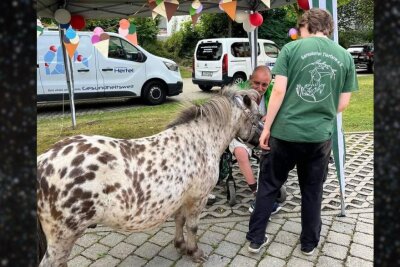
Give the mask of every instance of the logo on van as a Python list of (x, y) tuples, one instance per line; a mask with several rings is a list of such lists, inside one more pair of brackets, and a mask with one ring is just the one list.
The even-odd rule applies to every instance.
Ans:
[[(52, 75), (65, 74), (64, 63), (64, 61), (61, 46), (56, 47), (55, 45), (50, 45), (49, 50), (45, 53), (44, 58), (45, 71), (46, 75)], [(86, 57), (84, 57), (76, 50), (74, 54), (73, 59), (74, 64), (82, 64), (87, 67), (89, 67), (89, 59)]]
[(129, 68), (129, 69), (126, 67), (115, 67), (114, 69), (114, 73), (133, 73), (134, 71), (134, 69), (133, 68)]

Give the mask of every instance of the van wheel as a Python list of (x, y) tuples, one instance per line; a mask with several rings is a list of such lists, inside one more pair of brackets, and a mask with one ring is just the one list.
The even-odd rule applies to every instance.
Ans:
[(234, 75), (232, 80), (232, 84), (239, 84), (245, 81), (247, 80), (245, 79), (247, 79), (245, 75), (240, 73), (238, 73)]
[(151, 81), (144, 86), (143, 91), (142, 97), (145, 102), (150, 105), (157, 105), (161, 104), (166, 101), (166, 96), (165, 87), (163, 83), (159, 81)]
[(203, 91), (210, 91), (212, 88), (212, 86), (210, 85), (199, 85), (199, 88)]

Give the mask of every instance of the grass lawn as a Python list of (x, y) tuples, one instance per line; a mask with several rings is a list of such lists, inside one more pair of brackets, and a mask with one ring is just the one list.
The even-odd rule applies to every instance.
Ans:
[(180, 66), (180, 71), (182, 78), (192, 78), (192, 70), (189, 68), (182, 66)]
[(350, 104), (347, 109), (343, 113), (343, 128), (345, 132), (369, 131), (373, 131), (373, 103), (374, 81), (374, 75), (368, 75), (358, 76), (359, 86), (359, 90), (353, 93), (351, 97)]
[(69, 136), (80, 134), (91, 135), (103, 135), (118, 138), (125, 138), (127, 139), (153, 135), (165, 129), (166, 125), (176, 117), (178, 113), (183, 107), (179, 104), (174, 103), (172, 104), (165, 104), (157, 106), (152, 106), (115, 112), (86, 115), (77, 116), (77, 127), (72, 130), (70, 114), (65, 114), (63, 118), (50, 119), (41, 119), (37, 121), (37, 155), (41, 154), (57, 141)]
[[(170, 103), (157, 106), (150, 106), (119, 111), (88, 115), (82, 115), (77, 117), (77, 128), (72, 130), (70, 115), (66, 113), (63, 118), (52, 119), (54, 118), (39, 119), (37, 122), (37, 151), (38, 155), (44, 152), (54, 143), (68, 136), (80, 134), (94, 135), (103, 135), (118, 138), (136, 138), (153, 135), (165, 129), (166, 125), (173, 120), (184, 106), (176, 103)], [(345, 132), (364, 131), (373, 131), (373, 75), (366, 76), (359, 76), (359, 91), (352, 94), (350, 106), (344, 111), (343, 116), (344, 128)], [(201, 102), (205, 100), (199, 100), (195, 102)]]

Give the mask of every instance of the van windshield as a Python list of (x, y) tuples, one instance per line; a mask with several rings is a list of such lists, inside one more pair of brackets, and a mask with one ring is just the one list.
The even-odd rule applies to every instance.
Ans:
[(217, 61), (221, 59), (222, 53), (222, 43), (218, 43), (214, 42), (216, 43), (205, 43), (199, 44), (199, 45), (196, 52), (196, 59), (198, 60)]

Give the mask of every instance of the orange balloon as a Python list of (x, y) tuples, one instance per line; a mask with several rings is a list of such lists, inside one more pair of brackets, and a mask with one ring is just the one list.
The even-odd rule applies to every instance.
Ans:
[(130, 23), (127, 19), (121, 19), (119, 23), (121, 29), (129, 29)]
[(297, 34), (294, 34), (290, 35), (290, 36), (292, 40), (296, 40), (298, 37), (298, 35)]

